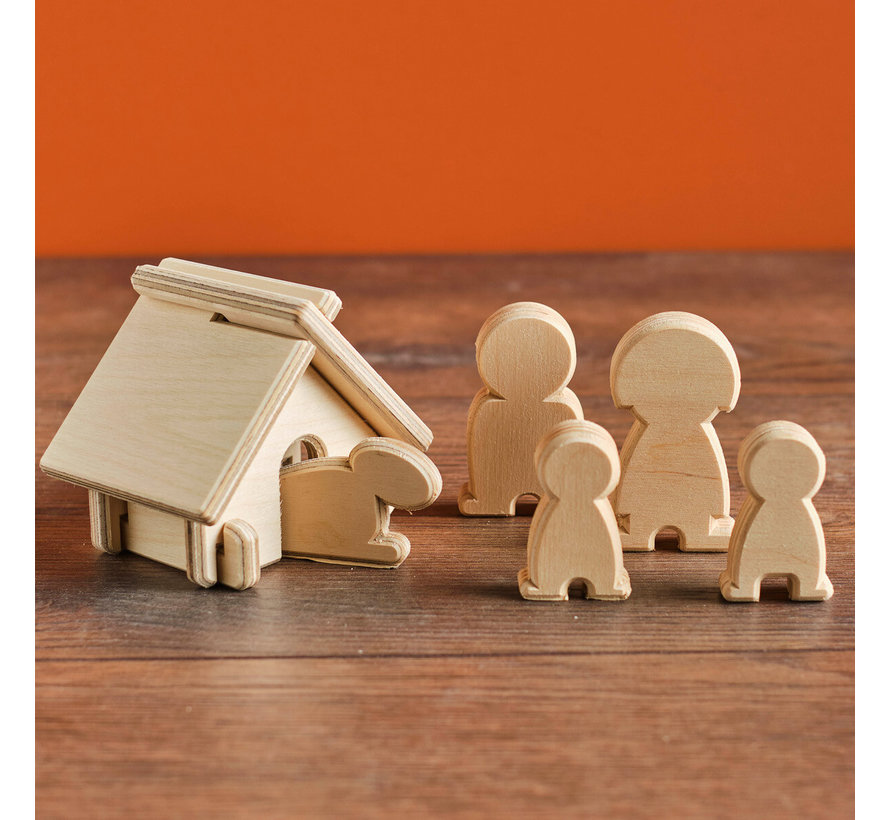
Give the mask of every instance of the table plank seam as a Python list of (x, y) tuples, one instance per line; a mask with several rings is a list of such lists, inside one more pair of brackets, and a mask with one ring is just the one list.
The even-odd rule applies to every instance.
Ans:
[(195, 656), (152, 656), (92, 658), (44, 658), (36, 660), (36, 664), (167, 662), (193, 662), (299, 660), (436, 660), (449, 659), (503, 659), (545, 657), (549, 658), (570, 657), (604, 657), (647, 656), (670, 657), (719, 655), (758, 656), (775, 655), (833, 653), (854, 653), (855, 647), (811, 647), (789, 648), (677, 650), (664, 651), (652, 650), (604, 651), (507, 652), (501, 653), (371, 653), (362, 652), (315, 655), (231, 655)]

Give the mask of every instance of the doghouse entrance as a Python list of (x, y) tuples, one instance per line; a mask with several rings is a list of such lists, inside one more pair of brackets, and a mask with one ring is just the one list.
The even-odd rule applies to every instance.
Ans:
[(303, 462), (312, 459), (323, 457), (327, 455), (326, 447), (321, 439), (314, 435), (306, 435), (296, 439), (284, 453), (281, 463), (282, 468)]

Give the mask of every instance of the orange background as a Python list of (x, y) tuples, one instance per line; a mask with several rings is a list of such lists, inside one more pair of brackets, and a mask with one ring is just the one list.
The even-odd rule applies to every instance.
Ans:
[(149, 2), (37, 0), (37, 251), (40, 256), (105, 254), (180, 255), (239, 253), (509, 251), (717, 248), (840, 248), (853, 246), (853, 2), (832, 0), (615, 0), (583, 2), (410, 2), (155, 0)]

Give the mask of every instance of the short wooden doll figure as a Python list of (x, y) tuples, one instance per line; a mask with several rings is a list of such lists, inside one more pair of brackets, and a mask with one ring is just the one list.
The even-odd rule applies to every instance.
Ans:
[(568, 600), (568, 588), (575, 579), (583, 581), (588, 599), (623, 600), (631, 594), (629, 576), (624, 568), (619, 531), (608, 496), (617, 484), (620, 469), (617, 449), (611, 436), (600, 426), (588, 421), (570, 420), (559, 424), (541, 440), (535, 455), (537, 469), (544, 494), (534, 513), (528, 539), (528, 565), (518, 575), (520, 593), (526, 599), (550, 601)]
[(732, 601), (759, 601), (761, 581), (765, 578), (780, 577), (786, 578), (790, 599), (801, 601), (828, 600), (834, 591), (826, 572), (826, 553), (823, 529), (812, 499), (824, 480), (826, 464), (823, 452), (811, 434), (801, 426), (789, 421), (771, 421), (757, 427), (744, 439), (739, 452), (739, 473), (749, 493), (742, 505), (730, 540), (726, 570), (720, 575), (720, 586), (724, 599)]
[(655, 536), (664, 528), (677, 529), (680, 549), (691, 551), (726, 551), (734, 520), (729, 516), (730, 495), (728, 477), (723, 451), (711, 422), (719, 411), (732, 411), (740, 392), (740, 374), (736, 355), (723, 333), (705, 318), (682, 312), (658, 313), (636, 324), (620, 341), (611, 360), (611, 390), (616, 406), (631, 409), (635, 420), (621, 450), (621, 479), (613, 499), (624, 550), (645, 551), (654, 549)]
[(480, 330), (476, 343), (476, 355), (479, 373), (485, 385), (474, 398), (468, 416), (468, 451), (469, 481), (463, 488), (459, 498), (459, 511), (468, 516), (514, 516), (517, 499), (526, 493), (541, 497), (542, 489), (535, 470), (534, 455), (536, 444), (554, 425), (562, 421), (583, 418), (580, 402), (567, 385), (576, 367), (576, 354), (573, 334), (567, 322), (555, 310), (537, 303), (523, 302), (505, 306), (489, 317)]
[(442, 491), (441, 476), (432, 461), (418, 449), (397, 440), (373, 436), (355, 446), (348, 457), (324, 457), (309, 460), (281, 469), (282, 524), (282, 553), (288, 556), (333, 563), (382, 567), (396, 567), (404, 561), (411, 549), (407, 536), (389, 529), (392, 508), (417, 510), (432, 504)]

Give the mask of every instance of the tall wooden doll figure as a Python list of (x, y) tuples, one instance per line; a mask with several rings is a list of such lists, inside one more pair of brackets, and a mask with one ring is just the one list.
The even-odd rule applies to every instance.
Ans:
[(614, 440), (603, 428), (589, 421), (566, 421), (556, 426), (539, 444), (535, 458), (539, 477), (545, 493), (535, 511), (530, 528), (527, 547), (528, 565), (518, 575), (520, 592), (525, 599), (551, 601), (567, 600), (569, 585), (575, 580), (584, 581), (587, 599), (624, 600), (632, 592), (628, 575), (624, 568), (619, 531), (608, 496), (615, 487), (619, 476), (619, 459)]
[(732, 411), (740, 392), (740, 376), (737, 358), (725, 335), (709, 321), (687, 312), (659, 313), (636, 324), (620, 341), (611, 360), (611, 390), (616, 406), (631, 409), (635, 420), (621, 450), (621, 478), (613, 500), (625, 550), (642, 551), (654, 549), (655, 536), (664, 527), (678, 530), (680, 548), (689, 551), (726, 551), (734, 520), (729, 515), (730, 498), (728, 477), (723, 451), (711, 421), (719, 411)]
[(567, 322), (554, 310), (538, 303), (522, 302), (505, 306), (489, 317), (480, 330), (476, 343), (476, 356), (479, 373), (485, 385), (474, 398), (468, 416), (468, 451), (469, 481), (463, 488), (459, 498), (459, 511), (468, 516), (514, 516), (517, 498), (525, 494), (542, 495), (542, 489), (533, 464), (535, 447), (544, 434), (561, 421), (583, 418), (580, 402), (567, 385), (576, 367), (576, 354), (573, 334)]
[(759, 601), (761, 580), (766, 577), (782, 577), (786, 579), (791, 600), (820, 601), (832, 597), (833, 587), (826, 573), (826, 554), (823, 528), (812, 501), (825, 477), (825, 456), (812, 435), (802, 427), (790, 421), (772, 421), (758, 426), (746, 437), (739, 450), (739, 473), (749, 494), (743, 503), (731, 537), (726, 569), (720, 576), (721, 593), (729, 601)]

